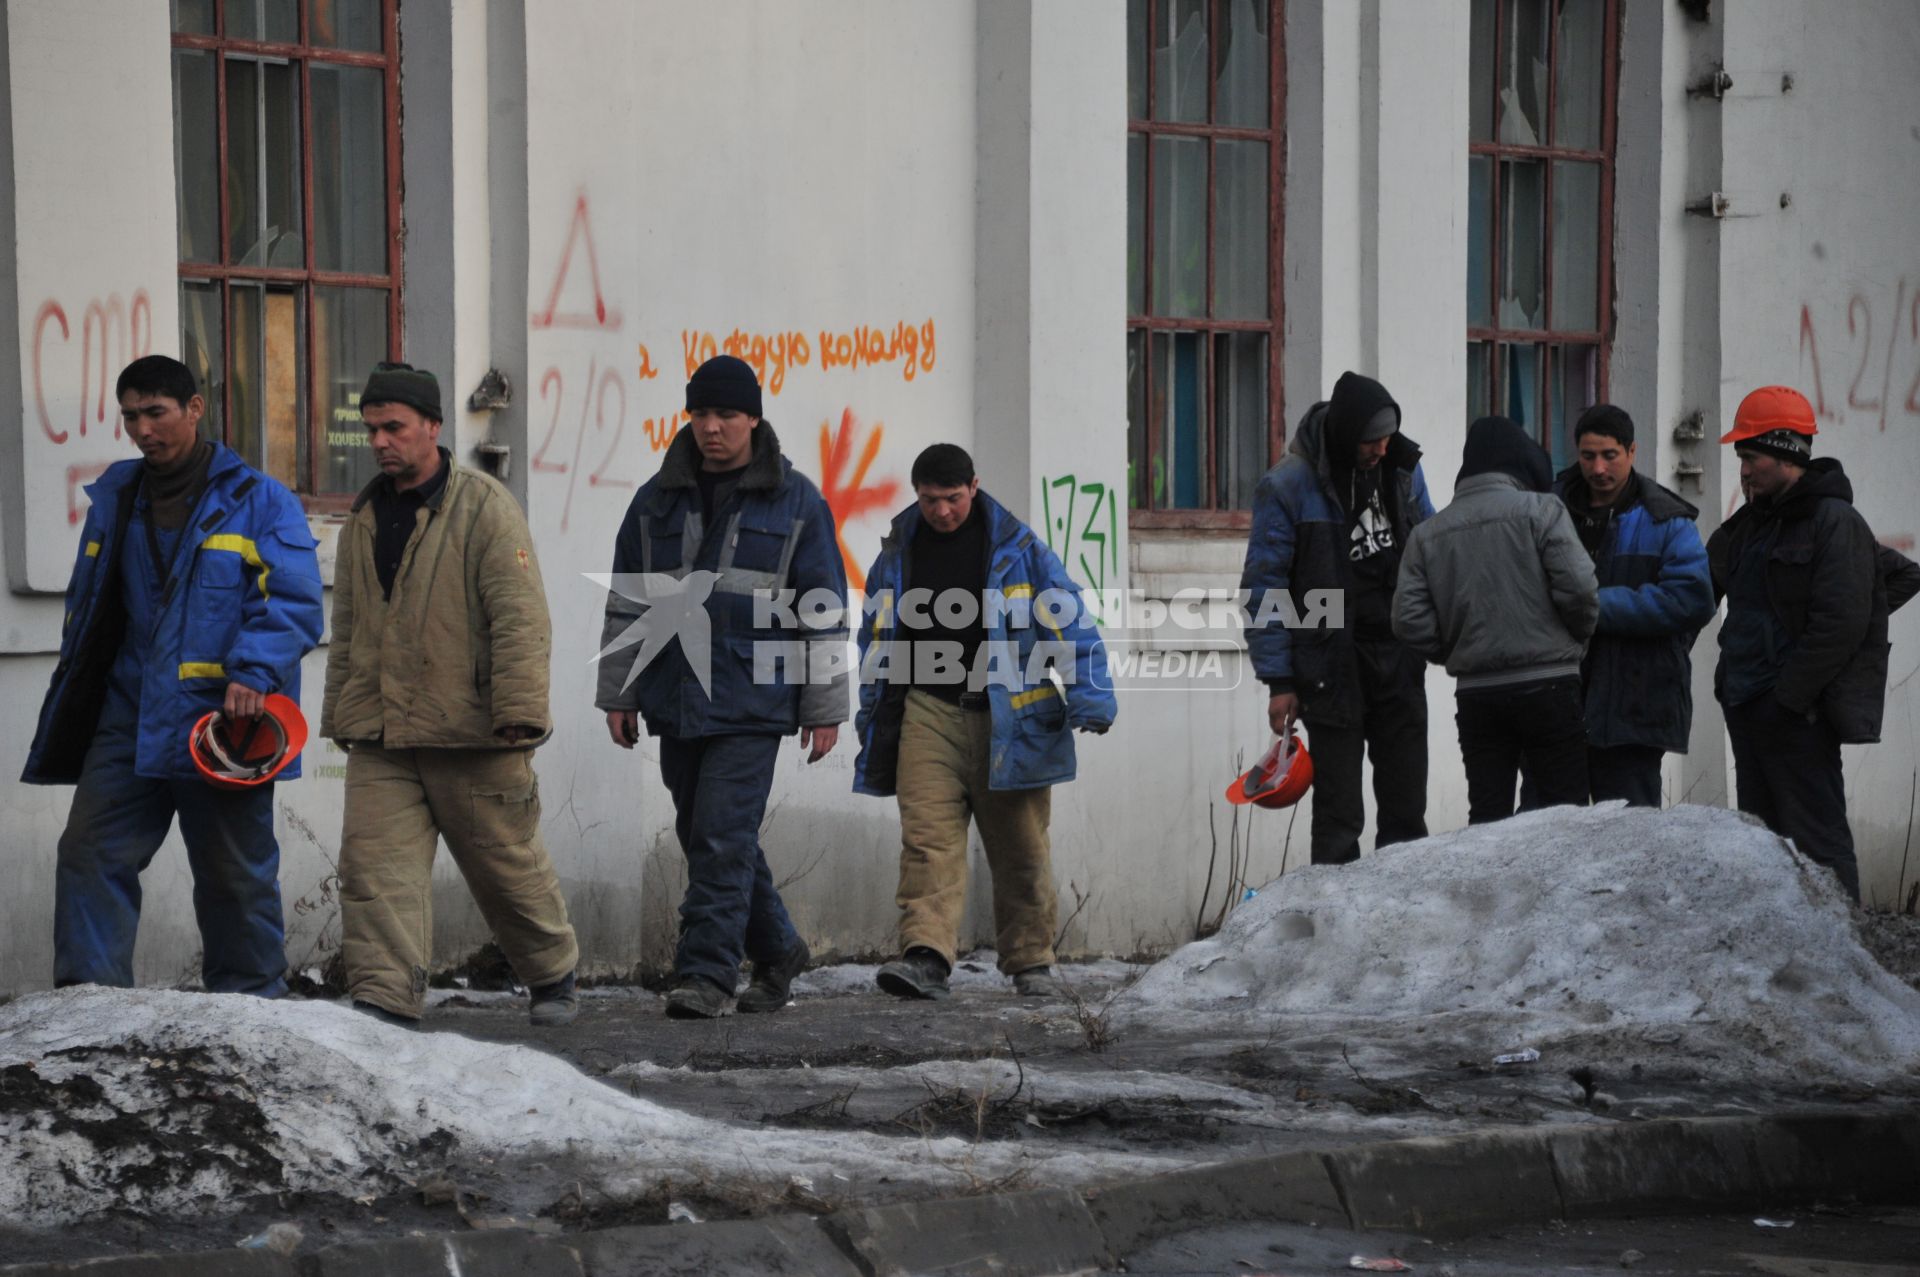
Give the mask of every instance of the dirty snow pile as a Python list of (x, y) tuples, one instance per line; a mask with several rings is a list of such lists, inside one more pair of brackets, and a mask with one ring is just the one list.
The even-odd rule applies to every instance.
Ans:
[(1223, 1011), (1281, 1033), (1350, 1035), (1360, 1046), (1420, 1042), (1484, 1062), (1496, 1051), (1554, 1050), (1553, 1063), (1640, 1067), (1650, 1076), (1920, 1089), (1920, 992), (1889, 975), (1862, 947), (1833, 877), (1741, 814), (1696, 806), (1656, 812), (1609, 805), (1538, 812), (1382, 850), (1349, 866), (1316, 866), (1282, 877), (1236, 910), (1218, 935), (1176, 951), (1118, 1000), (1116, 1018), (1157, 1027), (1218, 1025)]
[(978, 1181), (1027, 1172), (1040, 1182), (1069, 1183), (1170, 1169), (1163, 1159), (976, 1145), (959, 1140), (745, 1129), (669, 1109), (587, 1078), (563, 1061), (527, 1048), (396, 1029), (332, 1003), (260, 1000), (241, 996), (86, 987), (24, 997), (0, 1011), (0, 1218), (47, 1227), (111, 1208), (155, 1215), (221, 1212), (246, 1195), (295, 1189), (358, 1198), (406, 1189), (405, 1171), (423, 1151), (456, 1146), (464, 1156), (503, 1165), (563, 1155), (611, 1196), (640, 1196), (667, 1179), (779, 1190), (794, 1182), (879, 1178), (951, 1193)]

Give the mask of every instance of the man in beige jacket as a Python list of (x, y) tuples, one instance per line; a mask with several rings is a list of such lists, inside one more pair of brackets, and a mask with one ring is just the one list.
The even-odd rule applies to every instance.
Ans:
[(431, 947), (431, 877), (439, 836), (445, 839), (496, 940), (531, 993), (534, 1024), (564, 1025), (577, 1014), (574, 973), (579, 951), (552, 863), (539, 832), (540, 805), (531, 752), (549, 736), (548, 688), (551, 630), (541, 578), (523, 513), (507, 489), (489, 476), (459, 466), (438, 442), (442, 417), (437, 379), (403, 364), (379, 364), (360, 398), (361, 415), (382, 474), (359, 494), (338, 540), (332, 625), (321, 733), (349, 751), (340, 864), (344, 961), (353, 1005), (384, 1020), (411, 1025), (422, 1015)]

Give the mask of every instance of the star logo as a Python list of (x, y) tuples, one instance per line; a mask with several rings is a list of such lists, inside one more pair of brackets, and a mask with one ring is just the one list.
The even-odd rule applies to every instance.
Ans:
[(712, 638), (710, 617), (704, 605), (719, 578), (719, 573), (693, 569), (683, 578), (663, 573), (586, 573), (588, 578), (634, 606), (635, 619), (593, 658), (597, 661), (637, 644), (638, 648), (621, 688), (624, 692), (675, 638), (679, 639), (683, 655), (704, 693), (711, 697)]

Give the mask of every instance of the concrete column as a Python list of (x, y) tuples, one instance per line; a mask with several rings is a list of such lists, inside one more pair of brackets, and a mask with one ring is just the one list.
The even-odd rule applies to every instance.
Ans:
[(978, 10), (978, 155), (975, 451), (984, 486), (1047, 538), (1082, 586), (1121, 589), (1125, 566), (1127, 443), (1124, 342), (1127, 186), (1124, 147), (1116, 142), (1125, 126), (1125, 8), (1092, 0), (1062, 0), (1047, 4), (985, 3)]

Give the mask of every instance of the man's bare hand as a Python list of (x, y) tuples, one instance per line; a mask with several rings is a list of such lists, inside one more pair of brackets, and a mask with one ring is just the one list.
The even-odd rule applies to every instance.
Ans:
[(808, 764), (816, 763), (826, 756), (834, 747), (837, 742), (839, 730), (837, 725), (830, 726), (801, 727), (801, 741), (803, 748), (809, 748)]
[(229, 721), (256, 718), (263, 712), (265, 695), (261, 692), (237, 682), (230, 682), (227, 688), (222, 712)]
[(1298, 716), (1299, 702), (1297, 695), (1293, 693), (1279, 693), (1270, 698), (1268, 710), (1270, 727), (1275, 735), (1283, 738), (1287, 736)]
[(606, 719), (610, 736), (614, 743), (624, 749), (633, 749), (639, 738), (637, 712), (632, 710), (613, 710), (607, 712)]

